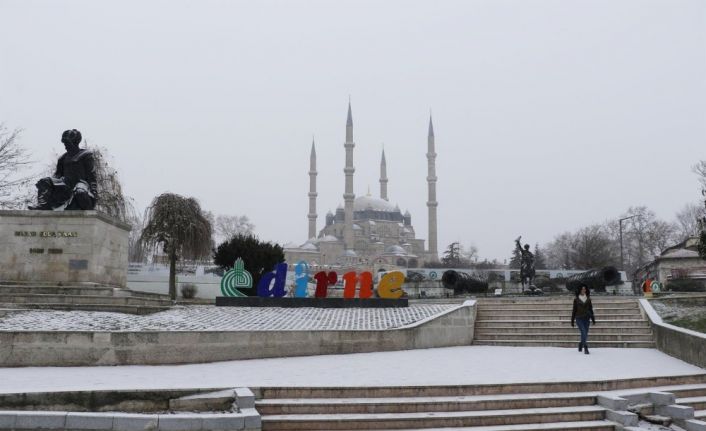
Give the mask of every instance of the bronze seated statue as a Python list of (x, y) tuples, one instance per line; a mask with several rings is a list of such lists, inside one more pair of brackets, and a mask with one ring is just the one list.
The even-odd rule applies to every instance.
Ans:
[(98, 196), (96, 172), (92, 152), (86, 149), (80, 149), (79, 145), (82, 139), (81, 133), (75, 129), (63, 131), (61, 142), (65, 145), (66, 151), (58, 160), (56, 170), (53, 176), (40, 179), (36, 185), (38, 192), (38, 204), (28, 208), (32, 210), (94, 210)]

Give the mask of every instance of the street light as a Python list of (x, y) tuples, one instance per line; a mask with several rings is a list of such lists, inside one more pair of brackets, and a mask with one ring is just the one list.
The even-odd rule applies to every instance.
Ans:
[(637, 215), (633, 215), (631, 216), (619, 219), (619, 223), (620, 245), (621, 266), (621, 270), (625, 271), (624, 270), (624, 261), (623, 242), (623, 238), (622, 223), (623, 221), (637, 217)]

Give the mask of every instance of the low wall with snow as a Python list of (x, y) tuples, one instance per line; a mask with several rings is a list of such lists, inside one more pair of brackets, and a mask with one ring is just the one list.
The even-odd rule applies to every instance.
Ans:
[(640, 305), (650, 321), (655, 337), (657, 348), (661, 351), (684, 361), (706, 369), (706, 334), (698, 332), (666, 323), (662, 319), (647, 299), (640, 299)]
[(296, 330), (260, 331), (150, 331), (134, 332), (0, 331), (0, 366), (73, 366), (96, 365), (148, 365), (198, 363), (246, 359), (418, 349), (470, 345), (473, 339), (476, 310), (475, 301), (467, 301), (461, 305), (435, 316), (402, 327), (385, 330), (325, 330), (303, 331)]

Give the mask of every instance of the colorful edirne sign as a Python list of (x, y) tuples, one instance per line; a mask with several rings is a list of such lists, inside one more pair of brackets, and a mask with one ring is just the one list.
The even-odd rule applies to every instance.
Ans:
[[(373, 297), (373, 291), (377, 291), (377, 297), (385, 299), (400, 299), (404, 294), (402, 287), (405, 277), (403, 273), (399, 271), (388, 272), (383, 275), (375, 289), (373, 285), (373, 274), (368, 271), (359, 273), (351, 271), (345, 273), (340, 279), (344, 282), (343, 297), (347, 299), (356, 298), (366, 299)], [(242, 259), (238, 258), (235, 263), (233, 268), (225, 273), (221, 280), (221, 291), (225, 297), (242, 297), (246, 296), (240, 289), (251, 289), (253, 280), (251, 274), (245, 269)], [(288, 266), (285, 262), (276, 265), (274, 270), (263, 275), (257, 286), (257, 297), (284, 297), (288, 293), (285, 289), (286, 275)], [(316, 282), (315, 298), (326, 298), (328, 294), (328, 288), (336, 284), (339, 280), (338, 274), (334, 271), (321, 271), (314, 274), (313, 278)], [(299, 298), (307, 298), (307, 286), (309, 279), (309, 266), (304, 262), (299, 262), (295, 267), (295, 284), (293, 296)]]

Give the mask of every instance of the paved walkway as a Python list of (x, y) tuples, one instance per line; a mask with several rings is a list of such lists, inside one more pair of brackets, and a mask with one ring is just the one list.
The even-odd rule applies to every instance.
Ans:
[(194, 306), (176, 307), (170, 310), (143, 316), (106, 312), (37, 310), (12, 313), (0, 318), (0, 331), (148, 331), (152, 330), (195, 331), (219, 330), (226, 331), (250, 330), (255, 331), (308, 330), (379, 330), (390, 329), (408, 325), (444, 312), (458, 306), (458, 304), (415, 304), (405, 308), (357, 308), (335, 309), (309, 308), (269, 308)]
[(0, 393), (81, 390), (207, 388), (246, 386), (393, 386), (440, 385), (602, 380), (706, 373), (703, 369), (688, 364), (653, 349), (633, 349), (595, 348), (586, 356), (573, 348), (470, 346), (403, 351), (234, 361), (205, 364), (154, 366), (52, 367), (0, 368)]

